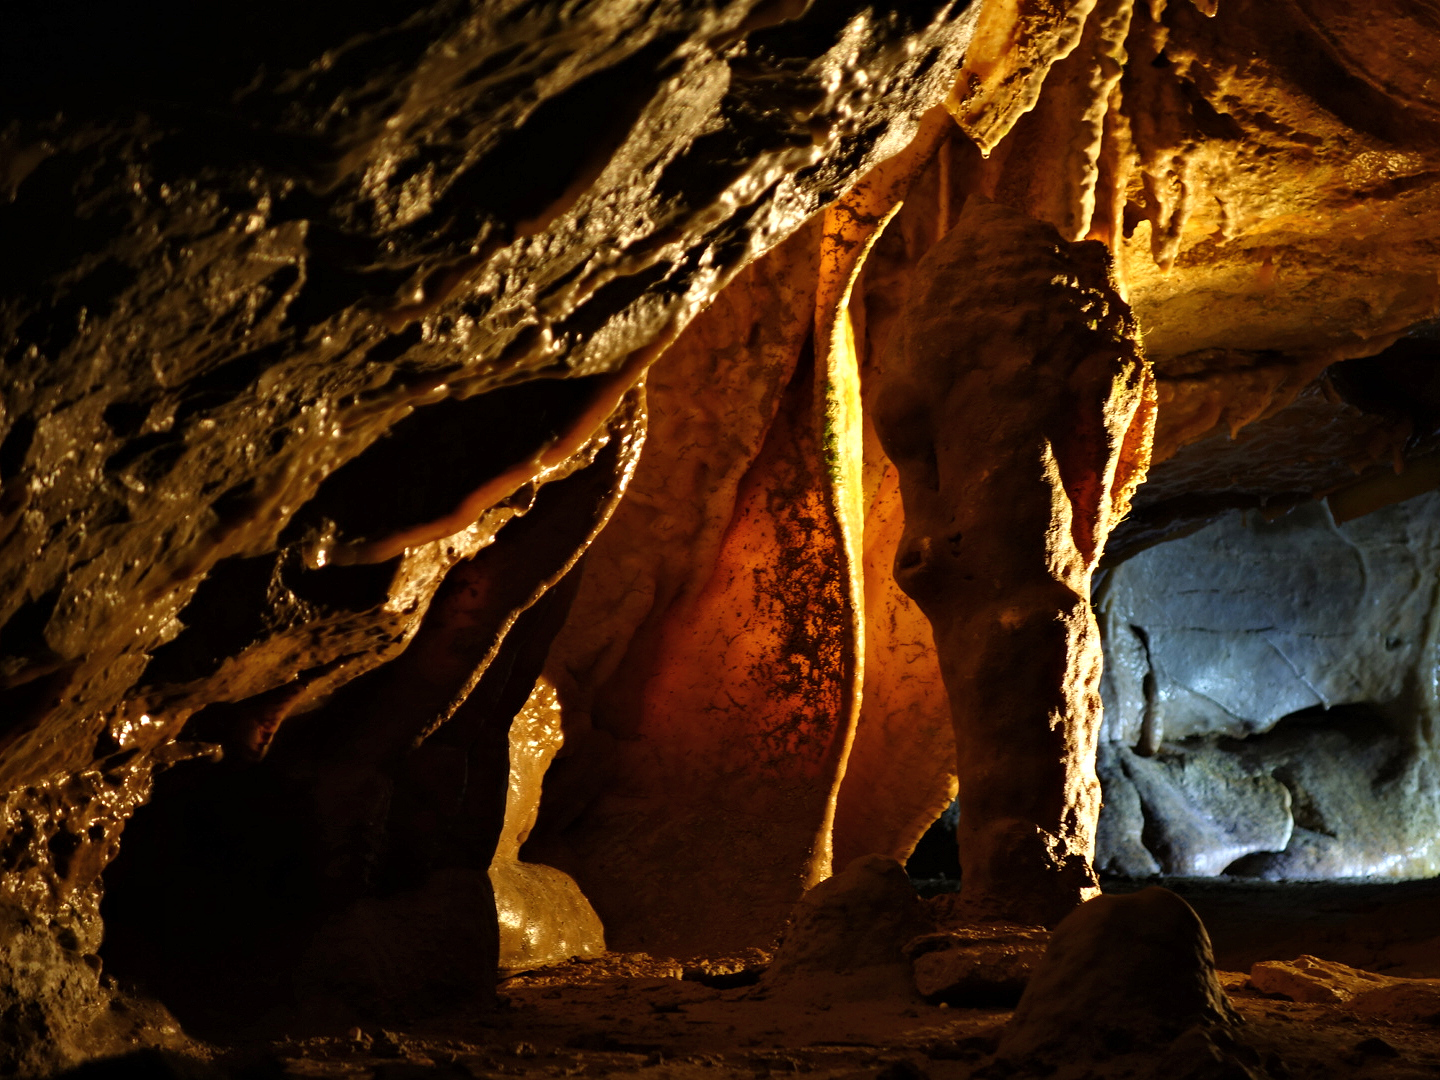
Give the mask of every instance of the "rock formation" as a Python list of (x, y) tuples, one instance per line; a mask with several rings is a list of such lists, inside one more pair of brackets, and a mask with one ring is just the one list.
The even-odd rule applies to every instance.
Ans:
[[(976, 913), (1030, 922), (1054, 922), (1096, 891), (1091, 866), (1100, 796), (1093, 763), (1099, 728), (1099, 634), (1089, 607), (1090, 579), (1111, 528), (1124, 514), (1148, 463), (1153, 421), (1153, 382), (1128, 309), (1114, 289), (1101, 245), (1069, 245), (1051, 229), (1002, 207), (976, 200), (968, 203), (957, 224), (919, 264), (876, 415), (876, 427), (900, 475), (907, 526), (895, 564), (896, 578), (931, 620), (955, 722), (964, 898)], [(996, 507), (1004, 505), (1009, 518), (999, 527)]]
[[(870, 852), (900, 860), (959, 791), (967, 911), (1055, 922), (1093, 888), (1099, 655), (1089, 598), (1094, 572), (1109, 658), (1100, 865), (1135, 872), (1240, 868), (1267, 878), (1376, 869), (1429, 873), (1424, 823), (1440, 818), (1424, 671), (1434, 664), (1424, 560), (1425, 493), (1440, 482), (1440, 391), (1433, 378), (1440, 297), (1440, 28), (1424, 0), (1383, 0), (1360, 17), (1335, 0), (797, 2), (367, 3), (337, 9), (227, 0), (212, 5), (24, 6), (6, 14), (0, 46), (0, 901), (5, 915), (7, 1066), (38, 1073), (137, 1039), (167, 1044), (173, 1022), (154, 1004), (86, 1026), (130, 980), (201, 1037), (344, 1029), (491, 999), (497, 971), (616, 946), (674, 956), (770, 950), (800, 896)], [(1255, 620), (1200, 627), (1150, 587), (1177, 558), (1233, 556), (1266, 530), (1299, 538), (1290, 557), (1334, 583), (1330, 653), (1300, 611), (1265, 654)], [(1267, 678), (1249, 698), (1196, 696), (1203, 651), (1187, 628)], [(1234, 580), (1255, 605), (1297, 593)], [(1357, 766), (1343, 777), (1313, 764), (1341, 753)], [(1314, 705), (1364, 711), (1284, 719)]]
[(1096, 595), (1106, 638), (1106, 726), (1101, 765), (1108, 807), (1100, 865), (1125, 873), (1243, 874), (1269, 878), (1368, 876), (1426, 877), (1440, 869), (1435, 839), (1440, 826), (1440, 766), (1434, 745), (1435, 553), (1440, 500), (1433, 492), (1338, 525), (1329, 506), (1313, 502), (1269, 523), (1258, 513), (1230, 516), (1189, 536), (1145, 551), (1114, 568)]
[(1236, 1024), (1237, 1017), (1217, 979), (1208, 934), (1193, 910), (1174, 893), (1154, 887), (1132, 895), (1096, 897), (1075, 910), (1057, 927), (1001, 1041), (998, 1052), (1005, 1059), (1075, 1065), (1141, 1050), (1165, 1047), (1194, 1027), (1222, 1032)]

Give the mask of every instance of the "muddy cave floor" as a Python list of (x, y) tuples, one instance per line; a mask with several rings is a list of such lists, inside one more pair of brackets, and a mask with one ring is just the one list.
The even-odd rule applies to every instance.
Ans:
[[(852, 1080), (958, 1080), (1012, 1075), (994, 1064), (994, 1046), (1011, 1010), (937, 1006), (921, 1001), (897, 974), (834, 979), (832, 986), (776, 989), (758, 982), (757, 955), (744, 956), (680, 963), (643, 954), (614, 954), (525, 973), (501, 981), (498, 1010), (484, 1014), (466, 1008), (402, 1030), (355, 1030), (333, 1037), (190, 1048), (198, 1057), (143, 1054), (80, 1068), (78, 1076), (436, 1078), (642, 1077), (646, 1080), (743, 1080), (801, 1073)], [(1252, 963), (1309, 954), (1390, 975), (1440, 979), (1440, 879), (1411, 882), (1367, 881), (1275, 884), (1240, 880), (1171, 878), (1160, 882), (1188, 899), (1211, 932), (1223, 984), (1244, 1021), (1244, 1036), (1272, 1077), (1440, 1077), (1440, 1025), (1401, 1023), (1357, 1015), (1338, 1005), (1301, 1004), (1264, 995), (1245, 984)], [(1118, 1070), (1098, 1065), (1094, 1077), (1152, 1075), (1132, 1064)], [(1123, 894), (1157, 881), (1108, 881), (1105, 891)], [(922, 894), (934, 895), (944, 883), (918, 882)]]

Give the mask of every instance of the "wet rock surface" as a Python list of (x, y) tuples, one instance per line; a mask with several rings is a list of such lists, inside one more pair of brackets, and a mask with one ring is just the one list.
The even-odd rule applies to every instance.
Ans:
[[(861, 851), (901, 857), (954, 792), (956, 755), (929, 626), (889, 572), (912, 553), (899, 504), (916, 462), (888, 459), (874, 429), (915, 270), (982, 198), (1070, 242), (1106, 246), (1159, 369), (1157, 458), (1167, 468), (1115, 557), (1240, 504), (1278, 510), (1326, 493), (1338, 522), (1433, 484), (1437, 396), (1425, 381), (1438, 302), (1434, 19), (1409, 0), (1382, 3), (1363, 21), (1327, 2), (859, 4), (380, 3), (302, 12), (264, 1), (77, 13), (65, 4), (7, 12), (0, 57), (0, 788), (5, 828), (0, 897), (23, 907), (48, 971), (95, 970), (100, 875), (160, 766), (223, 749), (225, 763), (169, 771), (109, 873), (104, 963), (173, 1004), (197, 1032), (361, 1029), (355, 1040), (279, 1056), (288, 1071), (510, 1070), (538, 1049), (486, 1061), (471, 1030), (449, 1047), (410, 1034), (417, 1015), (492, 1007), (496, 965), (600, 950), (600, 930), (663, 954), (602, 978), (760, 977), (752, 945), (770, 946), (794, 898)], [(1130, 872), (1233, 866), (1262, 877), (1382, 868), (1427, 820), (1376, 816), (1435, 787), (1404, 711), (1275, 722), (1262, 693), (1211, 697), (1243, 730), (1157, 726), (1153, 709), (1115, 750), (1109, 835)], [(985, 833), (996, 865), (1027, 860), (1051, 919), (1089, 890), (1094, 700), (1088, 577), (1133, 480), (1124, 401), (1079, 409), (1091, 425), (1039, 424), (1045, 401), (1088, 394), (1082, 377), (1057, 395), (1019, 377), (1009, 424), (980, 450), (1044, 441), (1061, 474), (1053, 502), (992, 490), (957, 543), (991, 542), (997, 567), (1024, 545), (1070, 536), (1087, 566), (1066, 571), (1074, 663), (1035, 691), (1079, 719), (1016, 821), (1004, 778), (974, 771), (960, 828)], [(966, 1070), (993, 1051), (993, 1030), (953, 1024), (921, 1056), (896, 1033), (921, 1008), (907, 982), (884, 1055), (830, 1058), (895, 1079)], [(513, 729), (543, 674), (555, 676), (567, 743), (534, 819), (547, 752), (512, 770)], [(121, 1000), (109, 986), (15, 978), (32, 1019)], [(640, 468), (647, 372), (662, 414), (651, 460), (609, 548), (593, 548)], [(694, 980), (656, 998), (656, 1031), (725, 986)], [(1174, 1052), (1219, 1069), (1252, 1067), (1204, 1031)], [(991, 509), (1026, 503), (1044, 525), (1004, 536)], [(1352, 1053), (1404, 1061), (1413, 1047), (1367, 1031)], [(560, 1070), (647, 1068), (643, 1059), (566, 1059)], [(980, 459), (940, 440), (932, 450), (958, 476)], [(1419, 670), (1351, 651), (1409, 688)], [(1228, 650), (1292, 696), (1283, 668)], [(598, 1014), (576, 1050), (619, 1041)], [(754, 1072), (825, 1060), (766, 1052)], [(1365, 567), (1393, 576), (1401, 563), (1367, 547)], [(978, 300), (959, 325), (1005, 323)], [(837, 1037), (811, 998), (813, 1040)], [(650, 367), (668, 344), (684, 365)]]
[[(868, 163), (905, 145), (919, 112), (946, 92), (969, 29), (952, 4), (874, 19), (862, 8), (744, 24), (749, 7), (657, 13), (601, 3), (570, 23), (541, 8), (507, 20), (498, 9), (431, 7), (391, 21), (383, 10), (313, 24), (282, 46), (246, 13), (225, 59), (167, 97), (148, 72), (108, 83), (66, 54), (63, 16), (31, 13), (21, 29), (40, 46), (10, 70), (20, 116), (7, 130), (6, 248), (17, 255), (5, 292), (5, 675), (17, 708), (40, 696), (8, 738), (35, 742), (114, 707), (140, 680), (146, 654), (181, 637), (183, 611), (208, 573), (286, 546), (306, 583), (346, 576), (336, 564), (372, 565), (472, 524), (451, 519), (469, 496), (564, 439), (624, 359), (685, 323), (746, 260), (778, 242)], [(266, 605), (233, 615), (229, 653), (280, 626), (299, 636), (297, 658), (270, 666), (275, 685), (348, 655), (344, 643), (324, 640), (313, 612)], [(190, 689), (171, 709), (255, 695), (271, 687), (212, 685)], [(198, 672), (151, 671), (152, 701), (209, 672), (202, 647)], [(422, 461), (433, 467), (427, 484), (398, 484), (382, 510), (367, 495)], [(67, 763), (11, 753), (13, 781)], [(456, 440), (475, 425), (492, 430), (493, 448)], [(203, 33), (183, 20), (162, 41)], [(208, 106), (219, 111), (211, 125), (192, 123)]]
[(750, 7), (645, 10), (618, 2), (575, 11), (478, 5), (356, 9), (275, 34), (267, 14), (235, 5), (168, 21), (158, 10), (124, 23), (35, 10), (8, 29), (0, 234), (12, 255), (0, 305), (5, 380), (0, 415), (0, 675), (4, 723), (0, 789), (24, 788), (126, 748), (147, 756), (204, 708), (209, 737), (240, 756), (264, 756), (288, 716), (304, 714), (408, 646), (451, 567), (475, 556), (546, 487), (594, 460), (616, 407), (648, 361), (744, 264), (776, 244), (874, 162), (907, 144), (920, 114), (947, 93), (970, 30), (963, 5), (878, 13), (863, 7), (752, 12)]

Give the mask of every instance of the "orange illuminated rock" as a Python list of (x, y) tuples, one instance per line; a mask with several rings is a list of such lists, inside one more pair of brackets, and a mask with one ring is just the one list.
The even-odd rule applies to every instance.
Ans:
[(833, 839), (835, 864), (843, 866), (869, 852), (904, 860), (923, 834), (955, 796), (955, 750), (945, 689), (941, 679), (930, 625), (918, 607), (897, 585), (891, 569), (905, 524), (895, 467), (888, 465), (866, 521), (864, 564), (866, 648), (865, 680), (860, 717), (838, 800)]
[[(1085, 239), (1094, 225), (1103, 234), (1106, 223), (1096, 220), (1097, 199), (1102, 208), (1110, 203), (1097, 189), (1101, 182), (1100, 160), (1106, 119), (1126, 60), (1125, 41), (1130, 29), (1133, 0), (1097, 0), (1085, 21), (1083, 31), (1072, 52), (1052, 65), (1035, 107), (1017, 120), (1013, 131), (993, 150), (984, 170), (988, 187), (995, 198), (1054, 225), (1067, 240)], [(1035, 167), (1043, 159), (1045, 167)]]
[(931, 620), (956, 727), (964, 903), (973, 913), (1051, 923), (1096, 891), (1091, 859), (1100, 797), (1093, 764), (1099, 721), (1099, 635), (1088, 601), (1091, 573), (1147, 466), (1153, 425), (1153, 380), (1128, 309), (1114, 291), (1101, 245), (1065, 243), (1051, 228), (992, 203), (971, 201), (953, 230), (919, 263), (875, 424), (899, 471), (907, 522), (895, 567), (897, 579)]
[[(534, 845), (537, 856), (572, 870), (603, 916), (612, 943), (682, 952), (763, 944), (774, 937), (800, 892), (829, 876), (836, 801), (860, 714), (866, 645), (866, 516), (872, 509), (863, 436), (857, 334), (849, 313), (852, 289), (871, 244), (952, 125), (936, 108), (909, 147), (870, 174), (816, 223), (734, 283), (662, 360), (651, 379), (653, 435), (626, 505), (587, 563), (586, 583), (549, 667), (561, 691), (571, 744), (613, 759), (599, 777), (573, 785), (579, 798), (596, 798), (574, 829), (544, 829)], [(877, 693), (879, 739), (866, 738), (856, 806), (841, 830), (847, 857), (878, 849), (903, 857), (950, 796), (954, 784), (942, 757), (937, 784), (915, 785), (905, 770), (918, 759), (897, 731), (938, 679)], [(909, 601), (879, 639), (883, 658), (932, 650)], [(553, 822), (576, 814), (562, 764), (549, 803)], [(892, 484), (879, 511), (892, 550), (898, 534), (898, 499)], [(694, 911), (695, 888), (708, 894), (703, 917)]]
[(742, 947), (772, 940), (801, 892), (829, 873), (828, 815), (846, 736), (835, 727), (846, 698), (838, 686), (854, 649), (847, 646), (849, 588), (835, 524), (819, 491), (822, 479), (809, 358), (819, 256), (819, 229), (812, 226), (739, 277), (662, 358), (649, 377), (650, 451), (642, 457), (626, 500), (587, 558), (580, 594), (546, 667), (560, 694), (568, 752), (550, 772), (540, 826), (525, 855), (570, 871), (601, 915), (611, 947), (682, 955), (708, 948)]
[(946, 105), (963, 130), (987, 154), (1001, 141), (1022, 115), (1034, 107), (1051, 66), (1075, 49), (1096, 0), (988, 0), (982, 8), (960, 78)]
[(519, 849), (534, 826), (538, 814), (543, 776), (563, 742), (560, 706), (553, 686), (542, 676), (524, 706), (511, 723), (509, 735), (509, 781), (504, 822), (489, 873), (494, 892), (500, 939), (499, 964), (501, 970), (523, 970), (579, 957), (591, 958), (606, 951), (601, 921), (572, 878), (552, 867), (520, 860)]

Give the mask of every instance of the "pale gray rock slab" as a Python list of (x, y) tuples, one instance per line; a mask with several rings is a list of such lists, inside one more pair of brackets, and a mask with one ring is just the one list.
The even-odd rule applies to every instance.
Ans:
[(1139, 879), (1161, 873), (1161, 865), (1142, 841), (1145, 823), (1144, 811), (1137, 787), (1126, 772), (1121, 759), (1131, 751), (1111, 743), (1101, 742), (1097, 761), (1097, 771), (1102, 787), (1104, 801), (1098, 825), (1096, 867), (1098, 873)]
[(1269, 729), (1283, 717), (1307, 707), (1394, 700), (1420, 662), (1440, 561), (1435, 538), (1440, 526), (1440, 495), (1430, 494), (1337, 527), (1322, 504), (1303, 507), (1272, 524), (1253, 514), (1234, 514), (1194, 534), (1145, 551), (1111, 570), (1095, 599), (1107, 640), (1107, 703), (1118, 712), (1106, 735), (1136, 744), (1141, 717), (1150, 702), (1161, 705), (1165, 741), (1204, 735), (1242, 736)]
[(1256, 852), (1281, 852), (1288, 844), (1293, 826), (1290, 791), (1269, 773), (1217, 748), (1203, 745), (1146, 759), (1121, 747), (1113, 750), (1120, 767), (1133, 785), (1142, 808), (1143, 823), (1141, 836), (1145, 847), (1168, 874), (1206, 876), (1220, 874), (1237, 859)]
[(1256, 514), (1235, 514), (1189, 536), (1153, 548), (1112, 569), (1096, 592), (1096, 607), (1106, 639), (1106, 672), (1101, 691), (1108, 712), (1098, 766), (1105, 795), (1096, 863), (1110, 873), (1242, 874), (1275, 880), (1359, 876), (1428, 876), (1440, 868), (1440, 763), (1431, 744), (1440, 570), (1440, 493), (1431, 493), (1337, 526), (1321, 503), (1301, 508), (1272, 524)]

